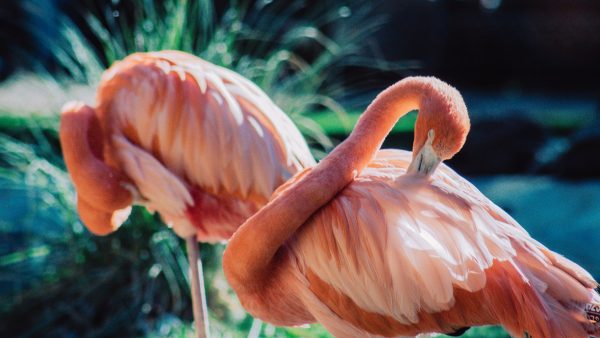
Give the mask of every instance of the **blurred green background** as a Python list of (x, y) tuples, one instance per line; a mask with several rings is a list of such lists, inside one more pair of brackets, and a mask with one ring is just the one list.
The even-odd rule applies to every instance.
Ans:
[[(599, 115), (600, 5), (591, 1), (519, 1), (515, 0), (445, 1), (319, 1), (101, 0), (67, 1), (26, 0), (0, 3), (0, 206), (0, 337), (192, 337), (191, 314), (184, 243), (165, 227), (157, 216), (137, 208), (122, 229), (108, 237), (93, 237), (84, 229), (75, 212), (75, 193), (63, 163), (57, 137), (58, 113), (62, 104), (76, 98), (93, 104), (94, 89), (104, 68), (134, 51), (181, 49), (232, 69), (256, 82), (295, 122), (306, 137), (316, 158), (321, 158), (350, 131), (360, 113), (380, 89), (409, 74), (436, 75), (454, 85), (464, 94), (474, 125), (464, 150), (448, 164), (473, 181), (485, 194), (511, 214), (541, 242), (581, 264), (598, 278), (600, 272), (595, 249), (600, 246), (600, 148)], [(212, 330), (215, 337), (328, 337), (320, 325), (298, 328), (278, 328), (256, 321), (247, 315), (229, 288), (219, 266), (224, 245), (201, 245)], [(410, 149), (414, 113), (398, 123), (384, 146)], [(508, 337), (500, 328), (472, 328), (465, 337)]]

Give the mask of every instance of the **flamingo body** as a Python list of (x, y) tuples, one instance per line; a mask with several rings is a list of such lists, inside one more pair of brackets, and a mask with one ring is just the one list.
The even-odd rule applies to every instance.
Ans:
[[(412, 78), (401, 81), (380, 94), (363, 115), (350, 137), (315, 167), (304, 170), (278, 189), (269, 203), (249, 219), (233, 236), (224, 256), (224, 268), (227, 277), (245, 307), (255, 316), (280, 325), (294, 325), (318, 321), (337, 337), (384, 337), (413, 336), (424, 333), (454, 333), (471, 326), (500, 324), (516, 337), (582, 338), (598, 332), (599, 327), (585, 308), (600, 303), (600, 298), (594, 289), (598, 284), (584, 269), (536, 241), (512, 218), (446, 165), (434, 162), (451, 157), (460, 148), (468, 130), (466, 109), (458, 92), (435, 78)], [(413, 103), (404, 105), (406, 101), (416, 101), (419, 109), (415, 133), (415, 152), (396, 150), (377, 151), (382, 141), (371, 135), (385, 135), (398, 117), (398, 105), (405, 111), (415, 108)], [(256, 238), (262, 238), (263, 247), (251, 246)], [(453, 122), (459, 127), (447, 127)], [(430, 118), (439, 119), (429, 124)]]
[[(331, 332), (340, 337), (363, 336), (411, 336), (426, 332), (452, 333), (462, 327), (502, 323), (516, 336), (522, 336), (524, 327), (533, 337), (587, 337), (587, 332), (573, 319), (578, 318), (584, 323), (584, 306), (593, 299), (600, 300), (592, 289), (597, 284), (586, 271), (532, 239), (520, 225), (483, 195), (471, 184), (445, 165), (441, 165), (429, 180), (404, 175), (413, 155), (409, 152), (398, 150), (382, 150), (354, 181), (310, 219), (284, 248), (282, 253), (292, 273), (280, 274), (275, 284), (295, 286), (289, 293)], [(283, 313), (283, 318), (268, 318), (279, 322), (286, 322), (286, 310), (273, 310), (282, 301), (263, 303), (253, 300), (251, 304), (269, 307), (259, 313)], [(279, 189), (284, 190), (299, 178), (295, 178)], [(528, 313), (518, 309), (532, 309)]]
[[(105, 72), (97, 91), (97, 107), (93, 110), (102, 130), (103, 159), (109, 167), (120, 170), (139, 194), (143, 205), (160, 213), (161, 217), (183, 238), (195, 233), (200, 241), (213, 241), (227, 239), (243, 221), (265, 203), (275, 188), (301, 169), (315, 163), (304, 140), (289, 118), (252, 82), (235, 73), (188, 54), (172, 51), (134, 54), (117, 63)], [(66, 162), (71, 171), (79, 164)], [(99, 184), (97, 179), (92, 184)]]
[(190, 287), (197, 337), (210, 337), (202, 274), (202, 265), (199, 259), (197, 241), (209, 242), (228, 239), (243, 221), (266, 203), (274, 190), (299, 170), (315, 163), (304, 140), (289, 118), (252, 82), (235, 73), (188, 54), (174, 51), (134, 54), (117, 63), (104, 73), (97, 91), (97, 106), (93, 108), (79, 102), (65, 105), (61, 117), (60, 140), (66, 165), (75, 184), (79, 216), (90, 231), (98, 235), (106, 235), (116, 230), (128, 217), (133, 203), (141, 204), (151, 211), (158, 211), (162, 218), (180, 237), (185, 237), (190, 269)]

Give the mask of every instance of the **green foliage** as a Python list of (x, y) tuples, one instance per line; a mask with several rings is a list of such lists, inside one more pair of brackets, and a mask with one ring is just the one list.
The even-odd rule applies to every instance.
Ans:
[[(328, 111), (328, 112), (315, 113), (311, 115), (311, 119), (322, 128), (327, 135), (346, 135), (350, 133), (358, 120), (362, 112), (354, 111), (348, 113), (341, 117), (336, 115), (335, 112)], [(393, 128), (392, 133), (412, 132), (415, 124), (417, 113), (414, 111), (400, 119)]]

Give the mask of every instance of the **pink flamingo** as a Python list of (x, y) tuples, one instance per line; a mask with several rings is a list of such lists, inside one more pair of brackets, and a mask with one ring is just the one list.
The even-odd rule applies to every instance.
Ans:
[[(186, 240), (190, 263), (198, 261), (197, 241), (211, 242), (228, 239), (241, 223), (265, 204), (275, 189), (299, 170), (315, 163), (303, 138), (289, 118), (252, 82), (235, 73), (188, 54), (172, 51), (134, 54), (112, 66), (103, 76), (97, 92), (97, 106), (93, 108), (77, 102), (66, 105), (61, 116), (60, 139), (66, 164), (78, 193), (78, 211), (83, 222), (93, 234), (105, 235), (115, 231), (128, 217), (133, 202), (159, 212), (164, 221)], [(201, 274), (201, 265), (191, 264), (194, 316), (199, 336), (208, 333)]]
[[(594, 290), (598, 283), (585, 270), (536, 241), (513, 219), (479, 192), (476, 188), (441, 162), (455, 155), (464, 144), (470, 125), (466, 107), (458, 91), (436, 78), (406, 78), (382, 92), (367, 109), (348, 138), (316, 166), (305, 170), (279, 188), (269, 203), (244, 223), (232, 237), (225, 252), (223, 262), (226, 276), (245, 308), (254, 316), (277, 325), (296, 325), (318, 321), (338, 337), (407, 336), (433, 332), (459, 335), (471, 326), (501, 324), (514, 336), (566, 338), (585, 337), (598, 332), (596, 313), (600, 299)], [(400, 150), (378, 150), (383, 140), (400, 117), (412, 109), (419, 109), (412, 153)]]

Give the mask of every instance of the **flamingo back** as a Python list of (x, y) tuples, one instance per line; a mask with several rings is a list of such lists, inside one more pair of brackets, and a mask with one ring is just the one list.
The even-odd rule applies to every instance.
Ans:
[[(171, 51), (134, 54), (115, 64), (104, 74), (97, 95), (97, 109), (107, 141), (105, 156), (110, 164), (123, 168), (143, 197), (148, 208), (157, 210), (166, 221), (172, 223), (181, 236), (201, 228), (207, 240), (227, 238), (242, 221), (268, 200), (274, 189), (300, 169), (315, 163), (303, 138), (290, 119), (252, 82), (235, 73), (188, 54)], [(202, 224), (191, 227), (188, 221), (190, 214), (202, 218)], [(217, 231), (226, 226), (226, 231)]]

